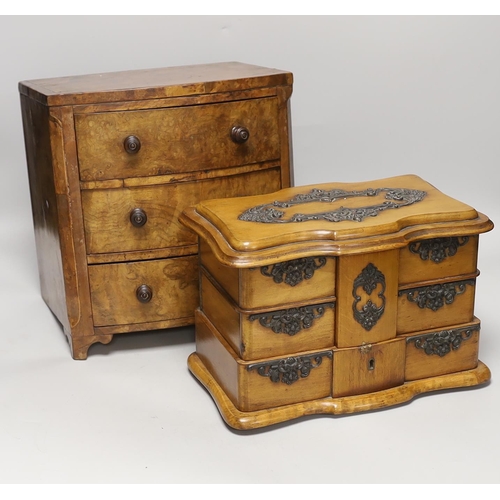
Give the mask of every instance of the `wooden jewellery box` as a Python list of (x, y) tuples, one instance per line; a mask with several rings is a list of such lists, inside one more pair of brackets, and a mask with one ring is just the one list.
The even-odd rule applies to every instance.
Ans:
[(289, 188), (271, 194), (233, 199), (206, 201), (185, 210), (179, 220), (199, 236), (201, 299), (196, 315), (196, 350), (188, 359), (189, 369), (211, 394), (227, 424), (238, 429), (257, 428), (311, 414), (343, 414), (386, 407), (407, 401), (418, 394), (437, 390), (477, 385), (490, 380), (490, 370), (478, 360), (480, 321), (473, 315), (477, 270), (478, 235), (494, 228), (490, 220), (467, 205), (449, 197), (415, 175), (408, 175), (356, 184), (337, 183)]
[(73, 359), (86, 359), (89, 346), (96, 342), (108, 343), (116, 333), (159, 329), (193, 324), (198, 301), (198, 265), (196, 236), (178, 223), (178, 216), (184, 208), (207, 198), (219, 198), (268, 193), (293, 185), (289, 131), (289, 101), (292, 91), (292, 73), (234, 62), (26, 81), (19, 84), (42, 297), (62, 325), (70, 343)]

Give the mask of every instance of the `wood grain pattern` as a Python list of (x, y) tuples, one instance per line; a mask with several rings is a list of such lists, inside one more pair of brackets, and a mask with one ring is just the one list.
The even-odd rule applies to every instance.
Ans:
[[(259, 172), (255, 172), (198, 181), (132, 188), (82, 191), (83, 214), (88, 252), (92, 254), (115, 252), (126, 252), (184, 246), (196, 244), (196, 235), (178, 222), (178, 217), (184, 208), (206, 198), (246, 195), (273, 190), (280, 186), (281, 181), (279, 167)], [(147, 223), (141, 227), (132, 226), (130, 215), (135, 208), (143, 209), (147, 215)]]
[[(473, 321), (478, 235), (493, 228), (492, 222), (471, 208), (441, 194), (431, 186), (425, 198), (417, 193), (421, 207), (401, 206), (386, 220), (382, 216), (389, 212), (386, 204), (376, 205), (381, 211), (366, 209), (356, 197), (377, 198), (377, 191), (368, 188), (368, 182), (345, 186), (334, 184), (312, 186), (310, 196), (300, 188), (284, 190), (270, 195), (206, 201), (185, 210), (180, 220), (200, 237), (201, 304), (196, 316), (196, 326), (200, 331), (203, 354), (198, 350), (189, 357), (189, 368), (213, 396), (225, 421), (237, 429), (257, 428), (311, 414), (356, 412), (399, 404), (423, 392), (481, 384), (489, 379), (490, 371), (478, 361), (479, 320)], [(331, 197), (338, 199), (343, 208), (334, 213), (320, 213), (317, 207), (297, 215), (296, 220), (286, 222), (295, 201), (332, 204)], [(316, 370), (317, 386), (309, 387), (314, 369), (300, 378), (301, 363), (318, 359), (326, 354), (330, 384)], [(301, 324), (300, 309), (328, 302), (335, 306), (335, 311), (325, 308), (324, 314), (306, 329)], [(395, 180), (406, 184), (406, 188), (392, 192), (396, 197), (413, 195), (416, 187), (423, 188), (425, 182), (415, 176), (404, 176)], [(313, 255), (318, 265), (303, 291), (299, 266), (290, 262), (304, 262)], [(238, 207), (252, 207), (247, 220), (237, 219)], [(245, 241), (233, 237), (232, 231), (243, 233), (245, 227), (247, 232)], [(280, 385), (288, 376), (295, 377), (287, 389)], [(296, 193), (297, 198), (286, 201), (282, 193)], [(371, 182), (377, 188), (390, 180)], [(345, 190), (354, 191), (354, 197), (346, 195)], [(330, 229), (332, 224), (338, 224), (338, 230)], [(263, 380), (272, 381), (271, 388)], [(275, 203), (261, 203), (273, 199)]]
[[(304, 186), (282, 190), (278, 193), (241, 199), (207, 200), (187, 210), (181, 217), (183, 223), (205, 239), (218, 259), (224, 264), (241, 268), (272, 264), (283, 260), (284, 255), (291, 255), (295, 258), (319, 255), (339, 256), (347, 252), (351, 255), (406, 247), (411, 241), (442, 236), (473, 235), (492, 230), (493, 224), (484, 214), (479, 214), (471, 207), (445, 195), (417, 176), (409, 175), (361, 183), (327, 183), (320, 186), (325, 191), (340, 189), (358, 191), (387, 187), (402, 189), (407, 188), (426, 191), (427, 195), (422, 201), (394, 210), (386, 210), (373, 217), (367, 217), (361, 222), (353, 219), (337, 222), (321, 219), (290, 223), (267, 223), (243, 221), (237, 218), (248, 209), (265, 204), (272, 204), (276, 201), (285, 202), (296, 196), (309, 193), (319, 185)], [(340, 198), (336, 201), (327, 203), (315, 202), (284, 209), (287, 217), (297, 212), (310, 214), (339, 209), (346, 203)], [(349, 199), (349, 208), (355, 208), (370, 204), (383, 203), (386, 199), (382, 193), (376, 196)]]
[[(94, 324), (98, 326), (118, 325), (151, 322), (193, 316), (193, 311), (198, 305), (198, 268), (196, 255), (162, 260), (117, 264), (106, 264), (89, 266)], [(148, 285), (153, 291), (152, 299), (147, 303), (140, 303), (136, 296), (136, 289), (142, 285)]]
[[(290, 72), (237, 63), (214, 64), (25, 81), (19, 84), (42, 296), (63, 326), (75, 359), (86, 359), (89, 346), (96, 342), (108, 343), (114, 334), (128, 331), (166, 328), (194, 323), (193, 312), (198, 303), (197, 278), (186, 272), (183, 281), (171, 267), (173, 256), (196, 260), (196, 236), (178, 223), (176, 216), (185, 207), (209, 197), (239, 196), (267, 192), (290, 186), (292, 169), (287, 125), (293, 78)], [(142, 274), (151, 278), (165, 300), (153, 307), (154, 299), (139, 310), (128, 294), (122, 297), (117, 283), (101, 282), (117, 278), (121, 285), (127, 286)], [(148, 209), (148, 223), (140, 228), (132, 226), (128, 215), (138, 204)], [(250, 127), (250, 138), (242, 144), (235, 144), (228, 136), (233, 124)], [(126, 153), (123, 144), (125, 134), (141, 134), (141, 150), (135, 155)], [(169, 286), (168, 272), (174, 275)]]
[[(242, 411), (252, 411), (295, 403), (299, 401), (317, 399), (325, 397), (331, 394), (332, 364), (330, 357), (322, 357), (322, 362), (317, 368), (313, 368), (307, 376), (299, 377), (294, 383), (289, 385), (281, 381), (273, 382), (269, 377), (260, 375), (257, 368), (251, 369), (252, 363), (241, 361), (236, 355), (229, 345), (208, 320), (203, 313), (197, 310), (195, 314), (197, 351), (201, 358), (210, 363), (211, 371), (222, 386), (228, 388), (228, 392), (234, 399), (235, 406)], [(320, 353), (308, 351), (301, 354), (301, 356), (315, 356)], [(281, 361), (278, 359), (272, 358), (265, 361)]]
[(294, 77), (289, 72), (236, 62), (220, 63), (126, 71), (42, 79), (20, 82), (19, 89), (21, 93), (50, 106), (70, 104), (83, 104), (119, 101), (132, 101), (144, 99), (156, 99), (169, 97), (237, 91), (245, 89), (268, 87), (279, 85), (291, 85)]
[[(76, 126), (81, 179), (86, 181), (169, 174), (236, 166), (280, 158), (280, 138), (278, 132), (278, 103), (276, 98), (266, 98), (209, 105), (159, 109), (155, 110), (100, 113), (88, 115), (76, 115)], [(237, 145), (231, 138), (231, 131), (234, 126), (245, 126), (251, 134), (246, 142)], [(137, 137), (142, 145), (136, 154), (128, 154), (123, 146), (125, 138), (132, 135)]]
[[(308, 350), (331, 349), (334, 342), (335, 298), (331, 297), (318, 304), (313, 302), (294, 304), (288, 304), (285, 309), (262, 309), (250, 311), (241, 310), (214, 282), (206, 273), (201, 272), (201, 309), (220, 334), (224, 337), (238, 356), (243, 360), (252, 360), (286, 355)], [(306, 307), (311, 316), (317, 316), (308, 324), (304, 322)], [(260, 316), (265, 316), (264, 325), (260, 321)], [(274, 331), (270, 326), (278, 327), (278, 332)], [(269, 326), (263, 326), (268, 322)]]
[[(472, 321), (474, 316), (475, 287), (474, 280), (468, 280), (464, 282), (457, 281), (453, 289), (457, 291), (456, 295), (443, 290), (444, 283), (426, 287), (417, 287), (405, 290), (400, 290), (397, 303), (397, 333), (401, 334), (455, 325)], [(464, 293), (457, 293), (463, 282), (464, 289)], [(414, 301), (409, 299), (408, 292), (413, 293)], [(425, 298), (420, 302), (418, 298), (420, 293)]]
[[(400, 286), (401, 285), (436, 279), (441, 279), (476, 272), (477, 264), (478, 236), (466, 236), (467, 241), (464, 245), (464, 237), (460, 237), (456, 241), (457, 246), (456, 253), (451, 255), (449, 253), (450, 246), (445, 243), (440, 245), (434, 240), (428, 240), (414, 241), (414, 245), (408, 245), (400, 250), (399, 279)], [(432, 252), (431, 247), (434, 251), (434, 261), (432, 258)], [(446, 241), (450, 238), (444, 238)], [(441, 252), (438, 251), (441, 246)]]
[(373, 393), (352, 396), (333, 398), (326, 398), (267, 409), (249, 412), (239, 410), (227, 395), (224, 387), (219, 384), (200, 356), (195, 352), (189, 356), (188, 363), (189, 369), (205, 388), (214, 400), (224, 420), (230, 427), (240, 430), (256, 429), (265, 427), (311, 415), (338, 415), (377, 410), (404, 403), (410, 401), (419, 395), (436, 391), (472, 387), (487, 383), (491, 378), (491, 373), (488, 367), (483, 363), (479, 361), (477, 368), (456, 373), (407, 382), (402, 385)]
[(406, 350), (405, 339), (392, 339), (392, 340), (371, 345), (360, 346), (351, 348), (334, 350), (333, 359), (333, 397), (350, 396), (374, 392), (402, 385), (405, 379), (405, 356)]
[[(57, 198), (55, 189), (54, 174), (51, 164), (51, 155), (49, 119), (49, 110), (38, 103), (31, 101), (26, 96), (21, 96), (21, 103), (25, 141), (26, 154), (30, 187), (31, 201), (41, 292), (42, 297), (67, 332), (71, 329), (66, 309), (66, 297), (60, 238), (59, 233)], [(37, 134), (36, 141), (32, 134), (32, 130), (36, 130)]]
[[(453, 343), (443, 337), (449, 332), (453, 332), (453, 327), (447, 329), (421, 331), (416, 335), (409, 334), (402, 336), (406, 342), (405, 380), (409, 381), (472, 369), (478, 366), (479, 335), (480, 323), (478, 319), (470, 323), (458, 325), (455, 329), (454, 337), (447, 337), (453, 339)], [(440, 337), (440, 341), (432, 345), (432, 340), (434, 336)], [(470, 335), (466, 331), (470, 331)]]
[[(299, 262), (289, 261), (288, 265), (280, 267), (287, 272), (279, 272), (272, 266), (266, 267), (262, 273), (262, 268), (239, 269), (221, 264), (212, 252), (205, 240), (200, 240), (200, 260), (202, 265), (227, 292), (240, 308), (250, 310), (268, 307), (274, 307), (292, 302), (296, 303), (335, 296), (335, 276), (336, 262), (335, 258), (324, 258), (324, 262), (317, 258), (313, 258), (314, 268), (310, 277), (306, 272), (306, 267)], [(276, 281), (272, 275), (275, 271)]]
[[(359, 346), (365, 343), (369, 344), (391, 339), (396, 335), (397, 300), (398, 286), (398, 264), (399, 252), (395, 250), (382, 252), (357, 255), (345, 255), (338, 259), (337, 306), (337, 327), (335, 343), (336, 347), (346, 347)], [(368, 293), (364, 289), (362, 284), (356, 285), (357, 280), (371, 264), (383, 275), (383, 284), (380, 280), (374, 283), (375, 288)], [(368, 327), (363, 325), (355, 316), (354, 309), (360, 311), (371, 302), (382, 311), (379, 319)], [(355, 304), (355, 296), (360, 298)], [(381, 294), (385, 297), (385, 301), (380, 295)], [(373, 317), (369, 313), (368, 317)]]
[(109, 112), (133, 110), (139, 110), (198, 105), (204, 104), (219, 103), (229, 101), (262, 98), (275, 96), (278, 94), (276, 86), (236, 91), (207, 94), (199, 94), (188, 96), (151, 99), (117, 102), (109, 102), (94, 104), (87, 104), (77, 105), (73, 106), (75, 114), (85, 114), (101, 112)]

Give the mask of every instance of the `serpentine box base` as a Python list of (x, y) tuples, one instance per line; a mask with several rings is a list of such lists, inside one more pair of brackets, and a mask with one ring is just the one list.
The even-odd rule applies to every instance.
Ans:
[(482, 384), (490, 379), (490, 370), (478, 360), (480, 323), (474, 312), (479, 234), (492, 230), (494, 223), (471, 207), (449, 197), (415, 175), (354, 184), (328, 184), (287, 189), (267, 195), (204, 202), (183, 211), (180, 221), (199, 235), (200, 277), (200, 307), (195, 313), (196, 351), (189, 357), (189, 369), (211, 394), (227, 424), (237, 429), (252, 429), (312, 414), (339, 414), (370, 410), (400, 404), (424, 392)]

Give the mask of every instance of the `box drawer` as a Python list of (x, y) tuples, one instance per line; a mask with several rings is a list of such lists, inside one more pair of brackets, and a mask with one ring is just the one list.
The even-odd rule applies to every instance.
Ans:
[(474, 314), (475, 286), (476, 279), (466, 279), (449, 282), (443, 282), (422, 286), (400, 289), (398, 295), (397, 328), (397, 333), (401, 334), (449, 326), (472, 321)]
[(202, 312), (197, 310), (195, 315), (196, 333), (196, 351), (203, 362), (237, 408), (242, 411), (252, 411), (285, 405), (327, 397), (331, 394), (332, 372), (332, 350), (296, 353), (293, 357), (262, 359), (250, 362), (241, 360)]
[(400, 285), (436, 279), (441, 279), (452, 276), (457, 276), (476, 273), (477, 263), (478, 236), (463, 236), (459, 237), (446, 237), (422, 240), (411, 243), (400, 250), (399, 281)]
[(349, 396), (378, 391), (404, 384), (405, 340), (401, 338), (375, 344), (368, 344), (357, 347), (335, 350), (333, 356), (333, 397)]
[(206, 274), (201, 272), (201, 309), (207, 317), (231, 346), (238, 356), (245, 360), (250, 360), (273, 356), (279, 356), (307, 350), (332, 348), (334, 339), (335, 307), (334, 298), (327, 302), (300, 304), (294, 306), (290, 305), (283, 309), (274, 309), (247, 311), (239, 309), (230, 298), (216, 286)]
[(91, 254), (145, 250), (197, 244), (197, 236), (179, 223), (178, 216), (186, 207), (208, 198), (222, 198), (232, 196), (242, 196), (279, 189), (281, 184), (279, 167), (266, 170), (194, 182), (187, 182), (132, 188), (82, 190), (82, 199), (87, 252)]
[(480, 322), (476, 318), (474, 321), (468, 324), (455, 326), (445, 330), (436, 330), (406, 335), (406, 358), (405, 379), (410, 381), (472, 369), (478, 365), (478, 355)]
[(228, 167), (276, 159), (280, 158), (280, 142), (278, 126), (278, 99), (273, 97), (215, 104), (146, 110), (82, 114), (75, 116), (78, 155), (80, 166), (80, 179), (86, 181), (157, 175)]
[(198, 303), (198, 260), (196, 256), (183, 257), (139, 262), (94, 265), (89, 267), (89, 274), (94, 325), (103, 326), (145, 323), (193, 316)]
[(272, 307), (293, 302), (310, 301), (335, 296), (336, 257), (309, 257), (285, 261), (272, 265), (253, 268), (243, 268), (239, 269), (221, 264), (212, 253), (206, 241), (200, 240), (200, 256), (202, 265), (225, 290), (242, 309), (252, 309)]

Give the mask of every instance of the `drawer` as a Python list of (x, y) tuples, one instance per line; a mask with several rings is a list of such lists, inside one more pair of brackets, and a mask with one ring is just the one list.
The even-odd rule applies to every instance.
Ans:
[(474, 313), (475, 285), (476, 279), (466, 279), (457, 281), (445, 282), (424, 286), (418, 286), (399, 290), (398, 302), (397, 333), (401, 334), (465, 323), (472, 321)]
[[(230, 167), (276, 159), (280, 158), (280, 142), (278, 126), (278, 98), (272, 97), (214, 104), (147, 110), (110, 112), (75, 115), (75, 123), (78, 155), (80, 167), (80, 179), (86, 181), (147, 176)], [(242, 131), (241, 126), (248, 131), (248, 139)]]
[(405, 339), (401, 338), (375, 344), (367, 344), (362, 346), (344, 349), (334, 350), (333, 359), (333, 397), (349, 396), (373, 392), (404, 384), (405, 346)]
[(279, 167), (266, 170), (192, 182), (187, 182), (132, 188), (83, 190), (82, 195), (85, 235), (88, 253), (93, 254), (157, 249), (173, 246), (177, 247), (196, 244), (197, 236), (179, 223), (177, 218), (183, 209), (204, 199), (251, 195), (256, 193), (273, 191), (280, 188), (281, 183)]
[(245, 360), (250, 360), (273, 356), (280, 356), (308, 350), (331, 348), (333, 346), (334, 332), (335, 304), (331, 297), (329, 302), (301, 304), (280, 309), (246, 311), (242, 310), (202, 272), (201, 277), (201, 308), (204, 313), (230, 345), (237, 355)]
[(195, 308), (198, 307), (198, 263), (197, 256), (183, 257), (139, 262), (93, 265), (89, 267), (89, 274), (94, 325), (103, 326), (145, 323), (193, 316)]
[(239, 269), (221, 264), (214, 256), (205, 240), (200, 240), (200, 255), (201, 263), (242, 309), (253, 309), (278, 306), (293, 302), (310, 301), (335, 296), (336, 257), (313, 257), (303, 258), (286, 261), (272, 265), (248, 269)]
[(448, 237), (429, 239), (417, 241), (400, 250), (400, 260), (399, 281), (400, 285), (436, 279), (441, 279), (452, 276), (457, 276), (475, 273), (477, 268), (478, 236), (462, 236), (460, 237)]
[(332, 365), (332, 350), (300, 352), (291, 357), (274, 357), (249, 362), (241, 360), (202, 312), (198, 310), (195, 315), (196, 333), (196, 351), (203, 363), (214, 377), (239, 411), (252, 411), (323, 398), (331, 395)]
[(464, 325), (454, 326), (446, 330), (428, 331), (417, 334), (410, 334), (405, 336), (406, 342), (406, 360), (405, 379), (410, 381), (473, 369), (478, 365), (478, 355), (480, 322), (476, 318), (474, 322)]

